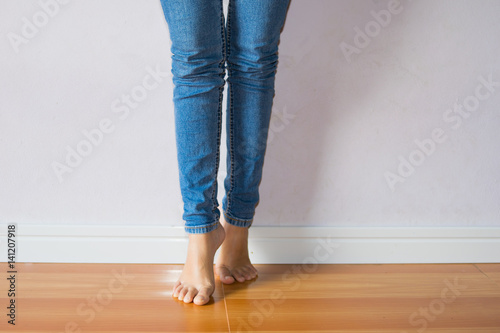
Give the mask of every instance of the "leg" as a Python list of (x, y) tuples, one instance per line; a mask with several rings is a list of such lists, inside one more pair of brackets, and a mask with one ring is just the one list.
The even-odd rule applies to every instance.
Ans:
[(216, 267), (216, 273), (220, 276), (223, 283), (232, 283), (235, 279), (241, 282), (254, 278), (258, 273), (250, 263), (247, 244), (248, 229), (252, 223), (259, 196), (258, 188), (261, 180), (274, 92), (274, 86), (278, 57), (278, 43), (290, 0), (230, 0), (228, 12), (227, 33), (227, 55), (228, 77), (227, 148), (228, 152), (227, 167), (228, 173), (224, 183), (226, 194), (223, 200), (224, 224), (226, 239), (221, 248)]
[(225, 72), (225, 33), (222, 0), (160, 0), (168, 24), (172, 46), (172, 69), (174, 85), (175, 126), (180, 184), (184, 207), (185, 230), (189, 235), (188, 255), (181, 276), (175, 285), (172, 295), (187, 303), (192, 302), (200, 305), (207, 303), (214, 289), (213, 261), (215, 252), (224, 239), (224, 231), (219, 222), (220, 214), (217, 201), (217, 172), (218, 168), (221, 124), (221, 106)]
[(225, 71), (225, 38), (224, 19), (222, 9), (222, 0), (161, 0), (172, 41), (172, 67), (174, 91), (175, 125), (180, 184), (184, 207), (183, 218), (186, 222), (185, 230), (189, 233), (204, 233), (216, 229), (220, 214), (218, 209), (216, 176), (219, 162), (219, 154), (221, 123), (221, 108)]

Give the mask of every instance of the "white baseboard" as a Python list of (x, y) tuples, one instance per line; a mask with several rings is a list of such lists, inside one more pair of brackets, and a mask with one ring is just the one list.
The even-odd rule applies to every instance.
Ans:
[[(500, 262), (500, 228), (452, 227), (448, 228), (376, 227), (369, 228), (351, 227), (266, 227), (252, 226), (250, 230), (249, 247), (252, 262), (257, 264), (304, 263), (430, 263), (477, 263)], [(181, 264), (185, 261), (188, 237), (183, 228), (176, 226), (112, 226), (90, 225), (22, 225), (17, 225), (16, 240), (16, 262), (87, 263), (142, 263)], [(0, 232), (0, 241), (3, 255), (1, 261), (6, 261), (7, 226), (2, 224)]]

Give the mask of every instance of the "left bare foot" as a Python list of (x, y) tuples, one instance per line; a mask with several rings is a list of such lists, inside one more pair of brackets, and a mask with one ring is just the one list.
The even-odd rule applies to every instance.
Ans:
[(221, 223), (223, 226), (226, 233), (225, 239), (220, 248), (215, 268), (216, 273), (224, 284), (231, 284), (236, 281), (243, 282), (254, 279), (258, 274), (257, 270), (250, 262), (248, 251), (248, 228), (234, 226), (224, 221), (221, 216)]

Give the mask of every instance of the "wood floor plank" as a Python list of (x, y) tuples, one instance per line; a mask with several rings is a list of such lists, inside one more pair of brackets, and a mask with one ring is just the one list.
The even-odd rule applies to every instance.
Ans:
[[(262, 300), (244, 299), (226, 300), (231, 330), (244, 332), (279, 331), (286, 329), (291, 332), (308, 332), (312, 330), (327, 332), (334, 330), (343, 330), (347, 331), (378, 328), (382, 330), (396, 329), (402, 331), (415, 331), (429, 327), (447, 329), (484, 327), (482, 328), (500, 327), (500, 319), (498, 315), (500, 311), (500, 298), (475, 298), (469, 297), (459, 299), (443, 308), (433, 312), (429, 310), (434, 299), (408, 298), (344, 299), (340, 298), (330, 299), (308, 299), (306, 303), (301, 299), (286, 299), (282, 304), (272, 304), (272, 300)], [(428, 310), (427, 316), (418, 314), (421, 308)]]
[[(479, 271), (474, 265), (470, 264), (334, 264), (328, 265), (323, 264), (321, 265), (317, 265), (314, 274), (344, 274), (359, 273), (363, 274), (382, 273), (466, 273), (475, 273)], [(275, 264), (271, 265), (254, 265), (259, 268), (259, 272), (268, 274), (275, 273), (280, 273), (286, 270), (291, 269), (293, 272), (295, 266), (305, 266), (300, 264)]]
[[(122, 264), (114, 263), (110, 264), (98, 263), (100, 264), (92, 263), (19, 263), (18, 271), (26, 273), (32, 272), (39, 273), (51, 273), (55, 271), (59, 273), (105, 273), (113, 269), (119, 270), (124, 269), (130, 269), (150, 274), (162, 273), (181, 272), (183, 268), (183, 264)], [(0, 264), (5, 265), (5, 262)]]
[[(220, 280), (216, 282), (216, 288), (209, 304), (201, 307), (172, 298), (172, 286), (180, 274), (178, 265), (119, 265), (95, 264), (17, 264), (18, 268), (16, 286), (17, 292), (16, 299), (17, 321), (15, 330), (21, 332), (35, 331), (40, 332), (65, 332), (66, 325), (70, 325), (69, 333), (80, 329), (84, 332), (104, 331), (111, 332), (228, 332), (227, 318)], [(3, 318), (0, 324), (0, 333), (7, 325)], [(1, 289), (6, 290), (6, 284), (2, 278)], [(7, 304), (8, 299), (2, 298), (0, 304)]]
[[(422, 331), (426, 333), (499, 333), (498, 328), (491, 328), (473, 327), (471, 328), (464, 328), (444, 329), (436, 328), (438, 329), (428, 328)], [(403, 331), (400, 329), (393, 329), (390, 328), (386, 329), (360, 329), (362, 330), (354, 329), (330, 329), (326, 332), (331, 333), (419, 333), (417, 329)], [(271, 331), (259, 330), (253, 331), (260, 333), (289, 333), (302, 332), (295, 330), (285, 329), (283, 330), (275, 330)], [(312, 333), (326, 333), (325, 330), (309, 330), (309, 329), (303, 332)], [(251, 332), (249, 331), (243, 331), (245, 330), (237, 331), (233, 330), (230, 332)]]
[[(86, 332), (92, 332), (98, 330), (120, 332), (148, 332), (152, 331), (175, 332), (228, 332), (227, 320), (223, 300), (215, 302), (212, 300), (208, 306), (201, 307), (181, 302), (166, 296), (162, 299), (145, 300), (113, 299), (108, 304), (96, 302), (92, 303), (91, 299), (71, 298), (19, 299), (18, 307), (19, 318), (15, 330), (37, 330), (41, 332), (51, 331), (64, 332), (67, 324)], [(2, 325), (6, 324), (2, 317)]]
[[(125, 284), (118, 293), (113, 293), (114, 299), (151, 299), (162, 298), (166, 295), (171, 295), (171, 288), (182, 272), (182, 265), (155, 265), (143, 264), (139, 265), (123, 264), (42, 264), (27, 265), (18, 263), (18, 282), (25, 292), (19, 293), (18, 298), (69, 298), (88, 297), (99, 290), (111, 288), (115, 285), (119, 288), (121, 287), (120, 278)], [(215, 299), (223, 299), (222, 288), (216, 288), (213, 295)], [(2, 279), (0, 283), (0, 287), (8, 283)]]
[[(428, 269), (427, 265), (420, 272), (413, 267), (409, 273), (404, 267), (399, 273), (394, 266), (389, 269), (381, 270), (375, 273), (371, 265), (364, 265), (353, 270), (352, 267), (341, 267), (345, 265), (334, 265), (336, 273), (327, 273), (332, 271), (331, 267), (318, 266), (314, 271), (301, 265), (273, 265), (272, 269), (264, 265), (255, 265), (259, 271), (258, 278), (243, 284), (224, 285), (224, 292), (226, 297), (232, 299), (241, 298), (264, 299), (268, 297), (269, 291), (277, 290), (287, 297), (298, 298), (322, 298), (349, 297), (353, 298), (378, 297), (387, 297), (404, 298), (408, 297), (421, 298), (437, 297), (448, 284), (456, 285), (461, 294), (488, 297), (500, 297), (500, 291), (495, 283), (473, 267), (465, 269), (456, 267), (448, 272), (438, 269)], [(362, 271), (363, 266), (367, 268), (368, 274)]]
[(380, 333), (395, 329), (410, 332), (424, 327), (437, 329), (466, 329), (470, 331), (497, 328), (500, 333), (500, 295), (496, 284), (471, 265), (330, 265), (306, 268), (299, 265), (284, 265), (262, 266), (256, 265), (259, 271), (258, 278), (243, 284), (223, 285), (230, 323), (231, 331), (280, 332), (285, 327), (290, 331), (306, 331), (333, 332), (337, 330), (353, 332), (378, 328)]

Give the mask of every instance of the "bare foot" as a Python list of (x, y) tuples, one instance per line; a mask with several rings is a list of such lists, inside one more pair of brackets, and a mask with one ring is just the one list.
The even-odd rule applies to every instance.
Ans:
[(214, 291), (215, 287), (213, 264), (215, 253), (224, 240), (225, 236), (225, 230), (220, 224), (219, 227), (211, 232), (200, 234), (189, 234), (189, 242), (186, 262), (180, 277), (174, 285), (172, 296), (187, 303), (193, 302), (198, 305), (202, 305), (207, 303)]
[(237, 227), (225, 222), (221, 218), (221, 223), (225, 229), (226, 237), (221, 247), (219, 252), (215, 269), (216, 273), (224, 284), (231, 284), (235, 282), (235, 280), (242, 282), (255, 278), (258, 274), (257, 270), (250, 262), (248, 251), (248, 227)]

